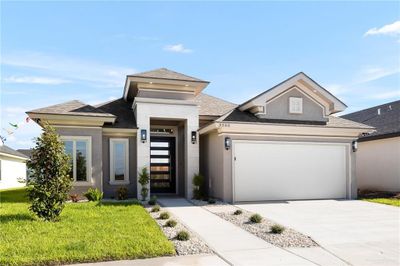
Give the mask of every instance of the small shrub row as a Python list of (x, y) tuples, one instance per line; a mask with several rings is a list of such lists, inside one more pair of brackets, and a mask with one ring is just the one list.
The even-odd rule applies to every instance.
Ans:
[(178, 232), (178, 233), (176, 237), (177, 240), (182, 241), (186, 241), (190, 239), (190, 234), (186, 231), (182, 231)]
[(151, 212), (159, 212), (160, 210), (160, 206), (158, 205), (156, 205), (152, 207)]
[(285, 227), (278, 224), (273, 224), (275, 225), (271, 226), (271, 228), (270, 232), (274, 234), (281, 234), (285, 229)]
[(249, 221), (253, 223), (261, 223), (262, 219), (262, 217), (258, 214), (252, 214), (254, 215), (250, 216)]
[(177, 223), (175, 220), (171, 219), (169, 220), (165, 223), (166, 228), (167, 227), (174, 227), (178, 224)]
[(237, 210), (232, 214), (237, 215), (241, 215), (242, 214), (242, 210), (238, 210), (240, 209)]
[(83, 195), (90, 201), (98, 202), (99, 201), (103, 198), (103, 192), (101, 192), (97, 189), (89, 188), (87, 192)]
[(161, 214), (160, 212), (159, 219), (165, 220), (170, 218), (170, 214), (167, 212), (162, 212)]

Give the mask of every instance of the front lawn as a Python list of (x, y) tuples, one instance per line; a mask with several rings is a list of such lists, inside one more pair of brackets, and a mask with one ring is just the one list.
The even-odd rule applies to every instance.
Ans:
[(144, 258), (176, 254), (173, 245), (164, 235), (157, 224), (141, 206), (127, 203), (117, 203), (97, 204), (92, 202), (84, 203), (68, 203), (63, 212), (59, 222), (44, 222), (36, 219), (28, 210), (29, 205), (25, 197), (25, 189), (0, 190), (0, 265), (50, 265), (66, 263)]
[(366, 198), (362, 199), (362, 200), (370, 202), (378, 203), (400, 207), (400, 199), (394, 198)]

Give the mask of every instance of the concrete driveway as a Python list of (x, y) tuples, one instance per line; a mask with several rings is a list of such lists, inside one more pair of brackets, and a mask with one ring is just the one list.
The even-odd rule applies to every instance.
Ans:
[(262, 203), (255, 203), (237, 204), (237, 206), (246, 210), (257, 213), (285, 226), (290, 227), (310, 236), (324, 248), (336, 256), (347, 262), (351, 265), (400, 265), (400, 208), (368, 202), (358, 201), (317, 200), (315, 201), (297, 201)]

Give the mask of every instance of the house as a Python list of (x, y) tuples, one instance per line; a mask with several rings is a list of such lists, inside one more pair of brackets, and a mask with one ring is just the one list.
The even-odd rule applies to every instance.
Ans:
[(361, 136), (358, 141), (359, 142), (357, 156), (357, 169), (358, 187), (362, 190), (372, 190), (396, 192), (400, 192), (400, 100), (373, 107), (349, 114), (343, 116), (343, 118), (375, 127), (376, 131), (372, 133)]
[(77, 193), (81, 193), (94, 186), (104, 192), (105, 197), (113, 197), (119, 187), (127, 187), (130, 196), (140, 197), (141, 186), (137, 181), (137, 174), (144, 166), (150, 170), (150, 193), (155, 194), (174, 195), (192, 198), (192, 177), (199, 172), (204, 174), (210, 196), (231, 202), (261, 200), (356, 198), (355, 156), (352, 148), (359, 135), (373, 131), (372, 127), (331, 115), (345, 109), (346, 105), (303, 73), (298, 73), (269, 90), (239, 105), (201, 93), (210, 82), (162, 68), (155, 70), (126, 76), (122, 98), (94, 106), (88, 105), (76, 100), (27, 112), (30, 118), (40, 124), (47, 122), (55, 127), (65, 144), (66, 152), (72, 156), (74, 188)]
[(22, 187), (26, 185), (26, 162), (29, 158), (23, 154), (18, 152), (15, 150), (3, 144), (0, 144), (0, 189), (4, 189)]

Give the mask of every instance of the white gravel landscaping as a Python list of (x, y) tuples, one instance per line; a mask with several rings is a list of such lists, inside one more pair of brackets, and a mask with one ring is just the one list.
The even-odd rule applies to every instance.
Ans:
[(239, 215), (232, 214), (239, 208), (227, 203), (218, 201), (214, 204), (208, 204), (207, 202), (198, 200), (192, 200), (193, 204), (200, 206), (220, 217), (232, 223), (274, 245), (285, 248), (292, 247), (314, 247), (319, 245), (309, 237), (289, 228), (285, 228), (283, 232), (279, 234), (275, 234), (271, 233), (271, 226), (275, 225), (276, 223), (266, 218), (263, 218), (261, 223), (253, 223), (248, 220), (255, 213), (253, 213), (240, 209), (243, 213)]
[[(173, 242), (174, 244), (177, 255), (186, 255), (205, 254), (209, 254), (213, 253), (213, 252), (202, 239), (199, 238), (195, 233), (191, 231), (186, 227), (175, 217), (169, 212), (170, 218), (165, 220), (159, 219), (160, 213), (167, 211), (161, 207), (159, 212), (151, 212), (152, 206), (146, 206), (146, 209), (155, 220), (169, 240)], [(176, 239), (176, 235), (181, 231), (186, 231), (190, 234), (190, 239), (186, 241), (181, 241)], [(178, 223), (175, 227), (169, 227), (165, 226), (165, 222), (172, 219)]]

